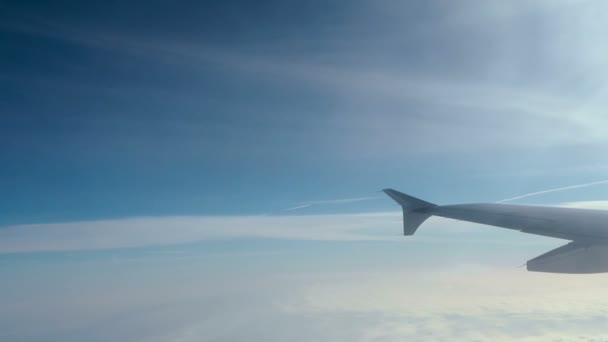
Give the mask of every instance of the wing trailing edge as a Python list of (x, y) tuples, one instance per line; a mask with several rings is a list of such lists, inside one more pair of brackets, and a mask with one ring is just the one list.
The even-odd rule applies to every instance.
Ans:
[(608, 245), (600, 244), (591, 245), (583, 243), (573, 242), (550, 251), (527, 262), (527, 270), (537, 272), (578, 274), (599, 273), (608, 272)]

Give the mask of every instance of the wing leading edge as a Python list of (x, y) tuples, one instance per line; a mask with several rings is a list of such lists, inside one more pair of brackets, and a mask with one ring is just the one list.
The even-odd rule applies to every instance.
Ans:
[(560, 273), (593, 273), (608, 272), (608, 215), (608, 211), (584, 209), (516, 205), (487, 203), (483, 204), (436, 205), (402, 193), (392, 189), (382, 190), (402, 206), (404, 219), (404, 235), (413, 235), (418, 227), (430, 216), (436, 216), (517, 230), (522, 232), (574, 241), (527, 262), (528, 271)]

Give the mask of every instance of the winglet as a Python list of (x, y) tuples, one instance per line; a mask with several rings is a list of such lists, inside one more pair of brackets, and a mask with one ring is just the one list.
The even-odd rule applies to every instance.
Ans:
[(426, 212), (429, 208), (435, 207), (436, 205), (408, 195), (392, 189), (384, 189), (383, 191), (395, 201), (402, 206), (404, 235), (408, 236), (413, 235), (418, 228), (426, 219), (432, 215)]

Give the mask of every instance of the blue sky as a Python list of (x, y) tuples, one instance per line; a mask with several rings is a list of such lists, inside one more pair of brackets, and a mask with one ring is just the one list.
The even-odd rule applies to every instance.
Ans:
[[(2, 165), (2, 223), (7, 224), (149, 215), (214, 214), (255, 214), (273, 212), (301, 202), (367, 196), (389, 185), (441, 202), (488, 201), (539, 189), (601, 179), (604, 172), (603, 46), (592, 39), (603, 34), (602, 24), (593, 20), (599, 4), (586, 2), (501, 4), (387, 1), (324, 5), (320, 3), (197, 3), (172, 6), (161, 2), (141, 6), (116, 3), (101, 5), (22, 2), (3, 5), (2, 46)], [(390, 209), (387, 201), (373, 209)]]
[[(530, 275), (514, 267), (562, 242), (433, 219), (414, 239), (400, 238), (400, 218), (395, 204), (378, 191), (389, 186), (437, 203), (492, 202), (541, 191), (606, 180), (608, 139), (607, 89), (606, 3), (590, 0), (478, 1), (385, 1), (335, 2), (260, 1), (105, 3), (14, 1), (0, 3), (0, 208), (0, 299), (13, 300), (0, 314), (7, 336), (16, 341), (81, 340), (83, 336), (120, 340), (238, 340), (249, 334), (261, 340), (310, 339), (390, 340), (419, 339), (430, 329), (463, 339), (552, 338), (550, 330), (571, 309), (577, 315), (563, 332), (569, 336), (606, 337), (601, 310), (590, 301), (577, 306), (570, 295), (563, 305), (541, 307), (548, 321), (532, 320), (536, 300), (522, 292), (525, 287), (543, 287), (554, 282), (554, 276)], [(374, 295), (361, 304), (360, 294), (384, 292), (397, 296), (409, 272), (423, 279), (406, 285), (415, 294), (427, 287), (429, 295), (447, 299), (450, 284), (462, 288), (462, 279), (455, 270), (463, 270), (483, 296), (467, 291), (467, 301), (433, 307), (405, 295), (401, 306)], [(520, 203), (606, 207), (608, 184), (598, 183), (513, 200)], [(242, 319), (207, 336), (202, 333), (241, 309), (252, 295), (263, 299), (250, 306), (261, 321)], [(390, 317), (344, 336), (338, 331), (380, 311)], [(546, 294), (554, 303), (569, 286), (581, 285), (573, 278), (558, 278), (564, 283)], [(265, 320), (281, 320), (290, 329), (267, 335)], [(123, 318), (126, 326), (159, 326), (150, 336), (126, 327), (114, 329)], [(89, 298), (106, 294), (104, 285), (116, 291), (103, 306)], [(148, 283), (159, 283), (135, 301), (126, 300)], [(428, 316), (420, 317), (404, 309), (410, 299)], [(410, 319), (423, 328), (398, 329), (399, 322)], [(514, 318), (498, 332), (491, 322), (507, 317)], [(489, 279), (511, 279), (512, 293)], [(490, 304), (487, 298), (503, 298), (518, 305)], [(594, 293), (606, 279), (598, 276), (587, 292)], [(207, 284), (199, 294), (181, 283)], [(344, 293), (339, 302), (326, 301), (334, 293)], [(257, 286), (246, 288), (248, 281), (266, 277)], [(472, 334), (474, 326), (482, 326), (483, 337)], [(480, 306), (493, 313), (484, 322)], [(314, 327), (307, 336), (299, 321)], [(335, 323), (336, 329), (326, 327), (322, 316)], [(183, 304), (193, 299), (202, 309)], [(64, 312), (59, 318), (46, 312)], [(457, 336), (454, 326), (464, 326)]]

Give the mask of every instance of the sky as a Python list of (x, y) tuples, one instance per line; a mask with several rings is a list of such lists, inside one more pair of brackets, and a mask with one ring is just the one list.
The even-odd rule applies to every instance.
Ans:
[(438, 204), (490, 202), (608, 208), (608, 120), (607, 3), (598, 0), (460, 1), (207, 1), (89, 2), (1, 1), (0, 6), (0, 291), (0, 340), (5, 341), (238, 341), (242, 340), (287, 341), (351, 340), (356, 341), (449, 340), (608, 341), (606, 275), (574, 276), (528, 273), (518, 265), (566, 242), (443, 219), (429, 219), (414, 237), (402, 237), (399, 207), (379, 190), (390, 187)]

